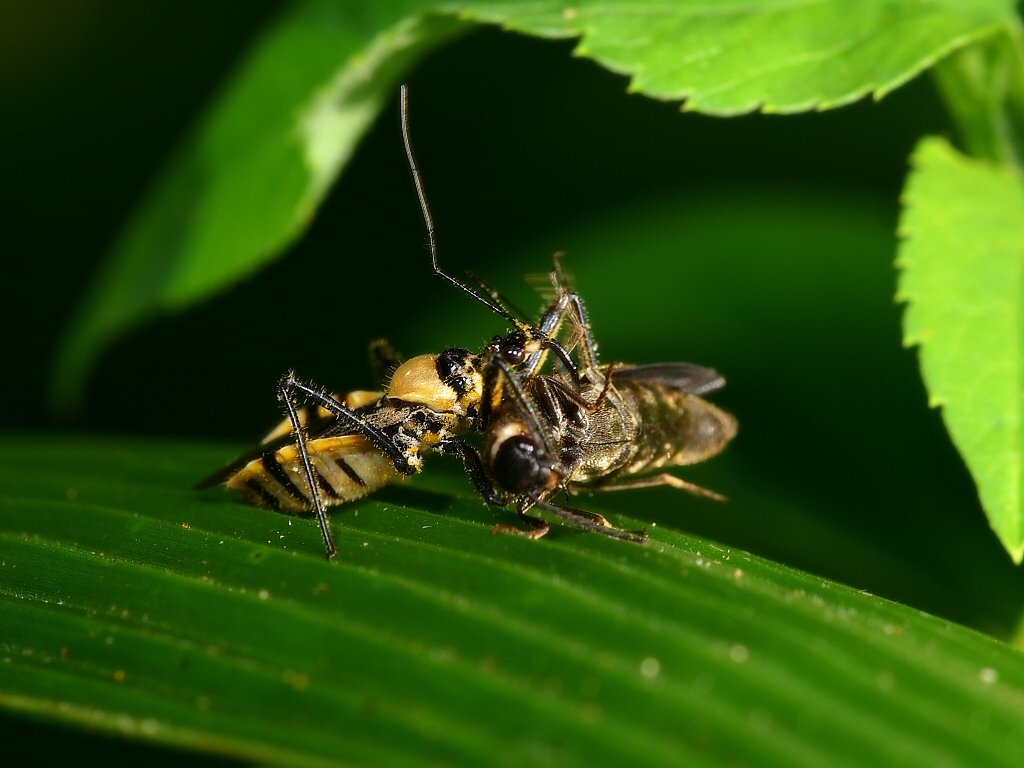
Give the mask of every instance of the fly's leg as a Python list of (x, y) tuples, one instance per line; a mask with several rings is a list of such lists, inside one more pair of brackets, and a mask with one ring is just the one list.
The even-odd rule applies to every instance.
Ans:
[(330, 532), (329, 525), (320, 491), (320, 486), (309, 455), (306, 429), (295, 400), (297, 394), (323, 408), (364, 434), (392, 460), (397, 470), (405, 474), (411, 474), (415, 471), (399, 448), (382, 433), (353, 412), (333, 399), (330, 395), (310, 384), (300, 381), (292, 370), (279, 381), (278, 396), (284, 406), (291, 423), (296, 445), (310, 491), (310, 497), (319, 526), (324, 539), (328, 560), (338, 552)]
[[(547, 309), (536, 327), (537, 332), (552, 340), (558, 333), (560, 327), (568, 311), (568, 298), (566, 294), (560, 291), (556, 301)], [(545, 347), (540, 350), (530, 354), (520, 369), (526, 377), (531, 377), (537, 373), (543, 365), (549, 349)], [(564, 348), (560, 349), (568, 356), (568, 352)]]
[(526, 514), (527, 510), (533, 506), (533, 501), (527, 497), (519, 503), (516, 510), (518, 518), (529, 526), (530, 530), (525, 530), (506, 524), (500, 523), (492, 526), (492, 534), (507, 533), (519, 536), (533, 540), (541, 538), (549, 532), (550, 526), (545, 520)]
[(667, 486), (688, 492), (695, 495), (701, 496), (722, 502), (728, 501), (727, 497), (693, 483), (683, 480), (668, 473), (662, 473), (655, 476), (616, 480), (609, 483), (593, 486), (592, 490), (608, 491), (623, 490), (663, 486)]
[(578, 325), (578, 329), (582, 337), (579, 354), (581, 370), (594, 369), (598, 367), (597, 345), (594, 341), (591, 333), (591, 329), (582, 300), (577, 293), (569, 292), (568, 297), (572, 312), (575, 316), (575, 321)]
[(621, 540), (642, 544), (646, 543), (648, 539), (647, 530), (626, 530), (612, 527), (603, 516), (577, 509), (554, 504), (532, 497), (537, 506), (580, 528)]
[(574, 317), (574, 322), (577, 331), (582, 338), (582, 343), (579, 354), (581, 370), (593, 369), (598, 367), (597, 346), (592, 337), (590, 324), (581, 298), (571, 287), (567, 276), (562, 267), (561, 259), (564, 253), (560, 251), (553, 255), (554, 268), (551, 274), (551, 280), (556, 289), (563, 296), (567, 306), (564, 311), (569, 311)]
[(439, 453), (457, 455), (463, 460), (466, 471), (478, 492), (488, 505), (502, 507), (508, 505), (513, 497), (506, 493), (499, 493), (485, 471), (482, 461), (476, 449), (468, 443), (462, 440), (454, 438), (449, 438), (438, 443), (435, 448)]
[(611, 387), (612, 377), (616, 364), (614, 361), (607, 365), (605, 371), (605, 380), (601, 391), (593, 404), (588, 405), (588, 411), (592, 413), (596, 412), (606, 399)]
[[(503, 507), (508, 505), (513, 498), (510, 494), (497, 492), (486, 472), (479, 454), (473, 446), (461, 440), (452, 438), (441, 442), (435, 448), (438, 452), (457, 455), (462, 458), (466, 470), (478, 491), (488, 505)], [(532, 539), (540, 538), (548, 532), (550, 526), (544, 520), (527, 515), (526, 511), (533, 503), (527, 498), (517, 506), (517, 516), (530, 526), (530, 530), (525, 531), (506, 524), (497, 524), (492, 527), (492, 534), (503, 532), (510, 533)]]

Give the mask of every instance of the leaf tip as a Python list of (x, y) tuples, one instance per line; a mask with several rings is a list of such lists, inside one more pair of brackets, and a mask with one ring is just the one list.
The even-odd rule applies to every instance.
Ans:
[(1015, 565), (1020, 566), (1024, 557), (1024, 543), (1016, 547), (1006, 546), (1007, 550), (1011, 557)]
[(66, 337), (52, 365), (49, 388), (47, 394), (47, 403), (51, 416), (58, 421), (66, 421), (80, 412), (84, 402), (84, 391), (85, 383), (92, 369), (92, 347), (81, 342), (80, 335), (73, 330)]

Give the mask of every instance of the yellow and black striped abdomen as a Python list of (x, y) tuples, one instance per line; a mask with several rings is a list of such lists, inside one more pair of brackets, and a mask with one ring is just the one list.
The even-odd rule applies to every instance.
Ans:
[[(402, 477), (388, 458), (361, 434), (314, 439), (308, 442), (308, 450), (320, 487), (320, 495), (325, 505), (335, 505), (358, 499)], [(296, 445), (290, 444), (276, 450), (271, 450), (249, 462), (227, 480), (226, 487), (237, 490), (248, 504), (298, 515), (312, 510), (312, 504), (308, 483)]]

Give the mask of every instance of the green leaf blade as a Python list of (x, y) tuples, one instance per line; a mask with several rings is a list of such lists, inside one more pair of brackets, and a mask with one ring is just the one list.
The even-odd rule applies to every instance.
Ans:
[(1007, 170), (962, 156), (940, 138), (923, 139), (912, 158), (915, 169), (907, 183), (901, 229), (904, 239), (897, 264), (902, 269), (897, 300), (908, 302), (904, 323), (904, 344), (919, 345), (922, 371), (933, 406), (941, 406), (949, 433), (972, 473), (989, 522), (1016, 563), (1024, 557), (1024, 511), (1021, 506), (1022, 458), (1024, 435), (1021, 413), (1022, 378), (1021, 269), (1024, 252), (1024, 190), (1019, 177)]
[(502, 514), (457, 497), (400, 486), (333, 515), (339, 556), (325, 563), (315, 524), (235, 504), (218, 492), (195, 493), (188, 485), (225, 455), (213, 448), (90, 440), (0, 442), (0, 537), (4, 554), (0, 598), (0, 704), (35, 714), (223, 754), (290, 764), (430, 765), (435, 764), (727, 765), (734, 763), (804, 765), (1013, 765), (1024, 751), (1010, 736), (1024, 724), (1024, 658), (993, 640), (909, 609), (707, 542), (657, 527), (649, 547), (632, 546), (560, 527), (538, 543), (488, 533)]
[(607, 3), (595, 0), (573, 4), (569, 10), (528, 3), (473, 4), (469, 13), (520, 31), (543, 36), (582, 36), (577, 52), (614, 71), (632, 76), (630, 90), (665, 100), (687, 100), (686, 109), (714, 115), (734, 115), (758, 109), (786, 113), (835, 107), (874, 93), (878, 98), (912, 78), (951, 50), (999, 30), (1013, 15), (1013, 5), (999, 0), (970, 4), (943, 2), (905, 3), (851, 2), (779, 2), (775, 0), (722, 2), (711, 5), (695, 1), (666, 4)]
[(1012, 2), (993, 0), (968, 4), (949, 2), (757, 2), (648, 4), (583, 2), (570, 7), (549, 2), (416, 4), (410, 2), (345, 4), (332, 0), (309, 0), (267, 32), (174, 159), (116, 243), (105, 266), (74, 319), (57, 358), (51, 401), (58, 411), (73, 412), (81, 398), (85, 380), (104, 348), (121, 334), (158, 313), (178, 310), (244, 278), (288, 247), (300, 235), (361, 138), (405, 74), (427, 52), (470, 28), (470, 22), (493, 23), (542, 37), (581, 37), (578, 53), (632, 77), (631, 89), (659, 99), (686, 100), (686, 109), (727, 116), (756, 109), (786, 113), (837, 106), (871, 93), (881, 97), (956, 47), (1002, 29), (1013, 13)]

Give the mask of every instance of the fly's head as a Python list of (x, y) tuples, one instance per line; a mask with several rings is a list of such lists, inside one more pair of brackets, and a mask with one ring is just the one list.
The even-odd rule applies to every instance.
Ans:
[(516, 494), (539, 494), (562, 485), (564, 470), (557, 457), (550, 454), (542, 442), (538, 441), (523, 421), (514, 420), (504, 423), (489, 433), (484, 449), (485, 459), (494, 478), (503, 489)]
[(422, 406), (439, 413), (451, 413), (461, 417), (472, 417), (476, 411), (482, 397), (483, 385), (479, 357), (462, 348), (450, 348), (437, 355), (423, 355), (415, 357), (400, 365), (391, 378), (386, 396), (390, 399)]

